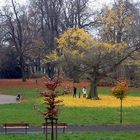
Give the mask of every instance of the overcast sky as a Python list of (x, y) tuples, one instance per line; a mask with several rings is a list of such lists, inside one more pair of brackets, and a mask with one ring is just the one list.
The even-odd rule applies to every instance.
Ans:
[[(0, 6), (6, 5), (4, 4), (7, 2), (12, 0), (0, 0)], [(22, 4), (23, 3), (27, 3), (25, 2), (29, 0), (14, 0), (17, 2)]]
[[(110, 3), (114, 1), (115, 0), (96, 0), (96, 1), (96, 5), (95, 3), (94, 6), (99, 7), (97, 6), (102, 7), (104, 5), (108, 5)], [(27, 0), (14, 0), (17, 1), (19, 3), (24, 4), (29, 1)], [(7, 2), (12, 0), (1, 0), (0, 1), (0, 6), (1, 6), (5, 4), (5, 1)], [(132, 1), (139, 1), (140, 3), (140, 0), (129, 0)], [(95, 0), (90, 0), (91, 2), (92, 5), (92, 1), (95, 1)]]
[[(97, 1), (97, 5), (102, 6), (100, 5), (111, 3), (109, 2), (114, 0), (96, 0)], [(0, 6), (4, 5), (5, 3), (5, 1), (11, 1), (9, 0), (0, 0)], [(21, 3), (25, 3), (29, 0), (16, 0), (17, 2)], [(90, 1), (94, 1), (95, 0), (90, 0)]]

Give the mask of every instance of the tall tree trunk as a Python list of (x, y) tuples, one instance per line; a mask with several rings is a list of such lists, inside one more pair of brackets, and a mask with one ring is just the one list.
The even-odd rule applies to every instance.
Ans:
[(25, 82), (26, 82), (26, 78), (25, 65), (24, 61), (23, 56), (20, 56), (20, 64), (22, 76), (22, 81)]
[(97, 76), (95, 72), (91, 80), (90, 81), (90, 91), (88, 97), (88, 99), (92, 99), (99, 100), (97, 89)]
[(49, 62), (48, 64), (47, 62), (47, 73), (50, 78), (52, 78), (54, 76), (55, 72), (55, 67), (53, 63)]
[(22, 81), (25, 82), (26, 82), (26, 76), (25, 67), (23, 63), (21, 66), (22, 77)]

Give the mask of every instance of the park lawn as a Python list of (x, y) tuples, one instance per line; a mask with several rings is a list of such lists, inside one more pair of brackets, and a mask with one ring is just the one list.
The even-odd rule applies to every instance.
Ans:
[[(119, 124), (119, 108), (111, 108), (107, 107), (103, 108), (104, 107), (96, 108), (98, 107), (93, 108), (87, 107), (62, 107), (60, 110), (59, 121), (63, 122), (67, 122), (69, 124), (81, 125), (96, 124)], [(1, 105), (0, 108), (0, 122), (1, 124), (5, 122), (27, 122), (35, 126), (41, 125), (42, 122), (44, 122), (44, 120), (42, 116), (35, 110), (33, 108), (33, 104), (13, 104), (9, 105)], [(130, 107), (128, 108), (124, 108), (123, 111), (123, 124), (140, 124), (140, 108), (138, 107)]]
[[(140, 88), (129, 87), (128, 94), (128, 96), (133, 96), (140, 97)], [(103, 95), (101, 94), (106, 95), (107, 95), (111, 93), (111, 88), (113, 87), (99, 87), (98, 89), (98, 93), (101, 93), (98, 95)]]
[[(6, 89), (1, 89), (0, 92), (3, 93), (12, 95), (16, 95), (17, 92), (21, 92), (22, 95), (24, 99), (23, 102), (22, 102), (18, 104), (0, 105), (0, 122), (1, 124), (7, 122), (27, 122), (35, 126), (40, 125), (44, 120), (42, 116), (34, 109), (34, 105), (36, 105), (40, 108), (43, 108), (43, 105), (41, 105), (41, 98), (39, 94), (38, 93), (37, 89), (19, 87)], [(66, 122), (69, 124), (83, 125), (94, 124), (119, 124), (119, 105), (117, 107), (107, 106), (103, 106), (103, 105), (98, 107), (96, 106), (91, 107), (89, 106), (84, 106), (85, 102), (84, 101), (82, 106), (69, 106), (65, 105), (61, 107), (60, 112), (59, 121)], [(124, 107), (123, 110), (123, 123), (126, 124), (140, 124), (140, 109), (139, 105), (134, 107)], [(108, 88), (101, 88), (101, 97), (104, 97), (107, 92)], [(78, 104), (80, 99), (76, 98), (78, 99), (71, 99), (74, 101)], [(120, 104), (119, 103), (119, 100), (118, 100), (113, 97), (112, 98)], [(61, 96), (61, 98), (67, 98), (67, 96)], [(137, 90), (136, 92), (134, 91), (135, 94), (138, 94)], [(98, 101), (102, 103), (102, 100)], [(92, 101), (88, 101), (90, 105), (90, 103)], [(71, 98), (71, 94), (69, 98)]]
[[(6, 93), (14, 95), (16, 95), (17, 92), (21, 92), (22, 93), (26, 96), (27, 93), (29, 97), (30, 96), (38, 95), (38, 92), (43, 91), (43, 90), (42, 86), (41, 88), (33, 86), (31, 89), (31, 87), (29, 88), (27, 87), (26, 89), (23, 85), (23, 87), (19, 86), (20, 87), (16, 86), (12, 86), (7, 88), (5, 87), (6, 88), (1, 87), (3, 88), (0, 87), (0, 93)], [(113, 87), (98, 87), (98, 90), (99, 96), (102, 95), (107, 95), (111, 94), (111, 88)], [(128, 94), (130, 96), (135, 96), (140, 97), (140, 88), (134, 88), (130, 87), (132, 88), (129, 87)], [(82, 89), (79, 88), (77, 92), (78, 93), (82, 93)], [(63, 89), (60, 89), (61, 92)], [(89, 93), (89, 88), (88, 91)]]
[(18, 87), (3, 88), (0, 89), (0, 94), (12, 95), (16, 96), (18, 92), (19, 93), (20, 93), (22, 97), (26, 100), (28, 99), (29, 102), (35, 100), (37, 100), (35, 99), (39, 97), (39, 93), (43, 90), (34, 88), (28, 88), (20, 87), (16, 86)]
[[(67, 124), (84, 125), (94, 125), (99, 124), (97, 125), (108, 124), (119, 124), (119, 113), (120, 113), (118, 108), (96, 108), (76, 107), (66, 107), (61, 110), (60, 119), (59, 117), (60, 121), (63, 121), (69, 123)], [(138, 107), (133, 108), (129, 107), (130, 108), (124, 108), (123, 111), (123, 124), (140, 124), (140, 108)]]
[[(90, 133), (86, 132), (88, 133), (70, 133), (60, 134), (58, 135), (58, 139), (63, 140), (139, 140), (140, 138), (140, 132), (94, 132)], [(0, 140), (41, 140), (45, 139), (45, 135), (41, 134), (35, 134), (21, 135), (17, 134), (15, 135), (0, 135)]]

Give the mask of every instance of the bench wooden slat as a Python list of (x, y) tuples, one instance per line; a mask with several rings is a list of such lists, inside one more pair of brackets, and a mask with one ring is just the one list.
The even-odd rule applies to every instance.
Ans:
[(4, 125), (3, 123), (3, 127), (5, 130), (5, 135), (7, 133), (7, 129), (8, 129), (12, 128), (10, 129), (17, 128), (15, 129), (19, 128), (17, 129), (21, 128), (19, 129), (25, 129), (25, 133), (27, 134), (27, 129), (29, 128), (29, 124), (27, 123), (5, 123)]
[[(57, 123), (57, 126), (67, 126), (67, 123)], [(46, 126), (46, 123), (42, 123), (43, 126)], [(48, 124), (47, 122), (47, 125), (51, 125), (50, 121)], [(55, 125), (56, 125), (56, 123), (52, 123)]]
[(5, 126), (7, 127), (4, 126), (3, 128), (29, 128), (29, 126)]
[[(57, 126), (57, 128), (67, 128), (67, 126)], [(46, 126), (42, 126), (42, 128), (46, 128)], [(51, 128), (51, 126), (47, 126), (47, 128)], [(55, 127), (55, 126), (54, 125), (54, 127)]]
[(29, 126), (29, 124), (27, 123), (6, 123), (2, 125), (6, 126)]
[[(57, 123), (57, 128), (59, 128), (63, 129), (63, 132), (65, 132), (65, 130), (67, 127), (68, 126), (67, 123), (62, 123), (64, 122), (60, 123), (61, 122)], [(42, 127), (44, 131), (45, 134), (46, 124), (46, 123), (42, 123)], [(50, 129), (51, 127), (51, 122), (48, 122), (47, 125), (47, 129)], [(55, 129), (56, 127), (56, 123), (55, 122), (53, 126), (54, 126)]]

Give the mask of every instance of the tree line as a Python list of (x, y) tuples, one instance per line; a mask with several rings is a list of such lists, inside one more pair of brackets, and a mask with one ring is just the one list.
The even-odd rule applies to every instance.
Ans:
[[(134, 81), (138, 79), (139, 71), (139, 66), (140, 30), (140, 7), (139, 3), (132, 2), (128, 0), (117, 0), (111, 5), (98, 8), (91, 7), (91, 0), (30, 0), (26, 5), (22, 5), (13, 0), (11, 0), (8, 4), (2, 7), (0, 11), (0, 78), (17, 78), (22, 77), (23, 81), (33, 73), (47, 73), (51, 78), (55, 72), (63, 71), (65, 75), (77, 81), (82, 78), (92, 81), (93, 85), (91, 90), (96, 96), (96, 84), (104, 78), (109, 77), (116, 79), (123, 76), (127, 77), (131, 80)], [(86, 51), (87, 55), (85, 55), (83, 60), (73, 56), (70, 49), (66, 54), (65, 60), (57, 62), (48, 61), (47, 56), (51, 54), (55, 51), (61, 56), (64, 55), (64, 49), (60, 49), (58, 41), (63, 33), (67, 32), (70, 29), (76, 30), (81, 29), (87, 33), (94, 34), (91, 38), (99, 42), (98, 47), (90, 50), (84, 50), (89, 44), (79, 44), (86, 47), (79, 51)], [(107, 46), (108, 44), (114, 47), (116, 49), (109, 51), (104, 50), (103, 46)], [(79, 33), (74, 39), (77, 41), (83, 35)], [(72, 42), (68, 41), (68, 45), (73, 46)], [(56, 64), (61, 63), (61, 69), (59, 65)], [(92, 3), (97, 1), (93, 0)]]
[[(40, 71), (41, 60), (43, 59), (45, 55), (49, 53), (56, 48), (57, 45), (55, 39), (57, 37), (62, 33), (69, 27), (75, 28), (80, 27), (86, 27), (91, 26), (93, 21), (89, 18), (93, 15), (87, 11), (88, 5), (89, 0), (33, 0), (35, 1), (30, 0), (27, 5), (22, 5), (13, 0), (9, 0), (11, 2), (1, 8), (0, 15), (0, 28), (1, 32), (0, 34), (1, 48), (7, 47), (12, 50), (17, 57), (17, 64), (21, 70), (21, 74), (24, 82), (26, 78), (26, 68), (27, 62), (33, 62), (37, 63), (37, 70)], [(54, 65), (47, 64), (47, 70), (50, 76), (54, 68)], [(7, 50), (6, 52), (6, 58), (7, 56)], [(5, 63), (4, 61), (0, 63)]]

